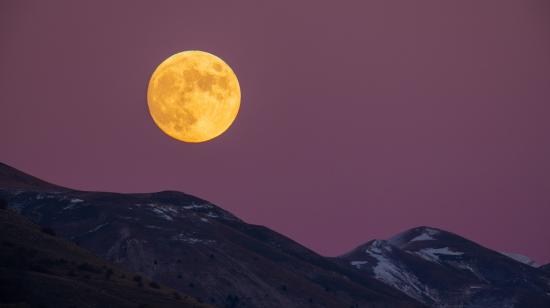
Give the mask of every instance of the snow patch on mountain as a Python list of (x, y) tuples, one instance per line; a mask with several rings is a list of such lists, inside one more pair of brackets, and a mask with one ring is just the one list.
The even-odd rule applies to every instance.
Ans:
[(421, 235), (417, 236), (414, 238), (409, 241), (411, 242), (417, 241), (421, 241), (436, 240), (432, 236), (426, 233), (422, 233)]
[(464, 254), (463, 252), (453, 251), (448, 248), (450, 247), (444, 247), (442, 248), (427, 248), (414, 252), (414, 253), (423, 258), (426, 260), (439, 263), (441, 262), (440, 256), (459, 256)]
[(361, 266), (369, 263), (367, 262), (369, 261), (351, 261), (350, 264), (358, 269), (361, 269)]
[(217, 218), (220, 216), (212, 212), (208, 212), (207, 216), (211, 218)]
[(392, 248), (386, 241), (382, 240), (374, 240), (366, 250), (365, 252), (370, 254), (372, 252), (379, 254), (383, 253), (382, 252), (382, 250), (390, 251), (393, 249)]
[(159, 216), (159, 217), (169, 221), (173, 221), (173, 215), (177, 215), (179, 211), (175, 208), (171, 206), (167, 205), (163, 205), (151, 203), (148, 203), (150, 204), (146, 204), (151, 208), (149, 209)]
[(193, 204), (185, 206), (182, 207), (187, 210), (204, 209), (209, 209), (213, 207), (213, 205), (206, 203), (204, 204)]
[(457, 268), (458, 268), (469, 271), (481, 281), (487, 283), (489, 283), (485, 277), (477, 270), (472, 266), (472, 265), (461, 262), (449, 262), (449, 264)]
[(70, 202), (67, 206), (63, 207), (62, 210), (70, 210), (75, 208), (78, 204), (78, 202), (72, 203), (74, 202)]
[(420, 227), (415, 229), (406, 231), (398, 234), (389, 239), (387, 242), (397, 247), (400, 247), (405, 244), (410, 242), (417, 241), (431, 240), (435, 240), (435, 236), (441, 232), (438, 230), (427, 227)]
[(535, 261), (524, 255), (513, 253), (502, 252), (500, 253), (512, 259), (530, 266), (537, 268), (541, 266), (535, 262)]
[[(73, 198), (69, 200), (69, 204), (66, 206), (61, 209), (63, 210), (68, 210), (73, 209), (79, 204), (84, 202), (84, 200), (76, 198)], [(65, 199), (65, 197), (61, 198), (64, 199)]]
[[(417, 277), (398, 262), (384, 255), (384, 252), (391, 252), (392, 248), (391, 246), (383, 241), (376, 240), (378, 241), (373, 242), (374, 245), (366, 249), (366, 253), (377, 261), (376, 265), (372, 268), (375, 277), (383, 282), (400, 290), (413, 298), (423, 301), (426, 297), (435, 302), (438, 302), (438, 295), (436, 291), (427, 287), (426, 285), (419, 281)], [(358, 268), (365, 263), (356, 263), (359, 262), (367, 262), (365, 261), (353, 261), (352, 264)]]
[(161, 209), (153, 208), (152, 211), (154, 212), (160, 217), (164, 219), (169, 221), (173, 221), (173, 218)]
[(211, 244), (215, 243), (215, 240), (206, 239), (202, 239), (190, 236), (184, 233), (181, 233), (171, 237), (171, 240), (173, 240), (187, 243), (188, 244), (199, 244), (197, 243), (206, 244)]
[(109, 222), (105, 223), (99, 225), (92, 229), (86, 232), (89, 233), (93, 233), (101, 229), (110, 223), (107, 223)]

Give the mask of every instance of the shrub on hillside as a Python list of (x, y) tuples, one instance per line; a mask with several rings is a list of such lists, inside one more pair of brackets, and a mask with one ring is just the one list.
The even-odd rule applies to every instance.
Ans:
[(92, 273), (98, 273), (102, 271), (95, 266), (85, 262), (83, 263), (82, 263), (76, 268), (80, 271), (84, 271)]
[(137, 286), (141, 287), (143, 286), (142, 277), (138, 275), (137, 275), (133, 277), (133, 281), (134, 281), (139, 285)]
[(41, 229), (42, 232), (49, 235), (54, 236), (56, 236), (56, 233), (54, 229), (50, 227), (45, 226), (44, 225)]
[(109, 268), (107, 268), (107, 270), (105, 272), (105, 277), (108, 281), (114, 273), (113, 269)]
[(229, 294), (228, 294), (226, 298), (225, 305), (225, 307), (232, 308), (236, 307), (238, 306), (239, 298), (237, 295)]
[(3, 210), (7, 209), (8, 207), (7, 201), (4, 199), (0, 198), (0, 209)]

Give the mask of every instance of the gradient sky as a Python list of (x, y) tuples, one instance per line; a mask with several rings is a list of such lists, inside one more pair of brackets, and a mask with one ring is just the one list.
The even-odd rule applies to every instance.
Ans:
[[(5, 0), (0, 3), (0, 161), (54, 183), (79, 189), (127, 192), (179, 190), (208, 199), (253, 224), (266, 225), (325, 255), (339, 255), (370, 239), (388, 237), (410, 227), (428, 225), (453, 231), (497, 250), (524, 253), (544, 264), (550, 260), (550, 1), (146, 1), (25, 1)], [(216, 54), (230, 64), (239, 78), (243, 96), (240, 113), (232, 127), (218, 139), (202, 144), (184, 144), (165, 135), (155, 126), (146, 109), (146, 86), (151, 73), (160, 62), (173, 53), (196, 48)]]

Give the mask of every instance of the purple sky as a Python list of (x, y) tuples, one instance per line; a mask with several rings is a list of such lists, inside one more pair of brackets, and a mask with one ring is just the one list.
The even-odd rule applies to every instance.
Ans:
[[(550, 1), (531, 1), (147, 1), (10, 1), (0, 2), (0, 160), (51, 182), (79, 189), (130, 192), (179, 190), (208, 199), (251, 223), (266, 225), (325, 255), (339, 255), (370, 239), (387, 237), (413, 226), (428, 225), (453, 231), (495, 249), (526, 254), (542, 263), (550, 262)], [(232, 127), (221, 137), (203, 144), (183, 144), (163, 134), (151, 120), (146, 107), (146, 86), (153, 69), (170, 54), (194, 48), (214, 53), (231, 65), (239, 78), (243, 96), (240, 113)]]

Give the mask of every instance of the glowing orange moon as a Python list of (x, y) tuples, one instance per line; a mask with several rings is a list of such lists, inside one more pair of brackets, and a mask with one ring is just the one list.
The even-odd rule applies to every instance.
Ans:
[(220, 58), (212, 54), (201, 51), (185, 51), (173, 55), (162, 62), (153, 73), (148, 84), (147, 98), (149, 111), (156, 125), (166, 134), (180, 141), (196, 143), (207, 141), (219, 136), (229, 128), (237, 116), (240, 106), (241, 94), (238, 80), (232, 69)]

